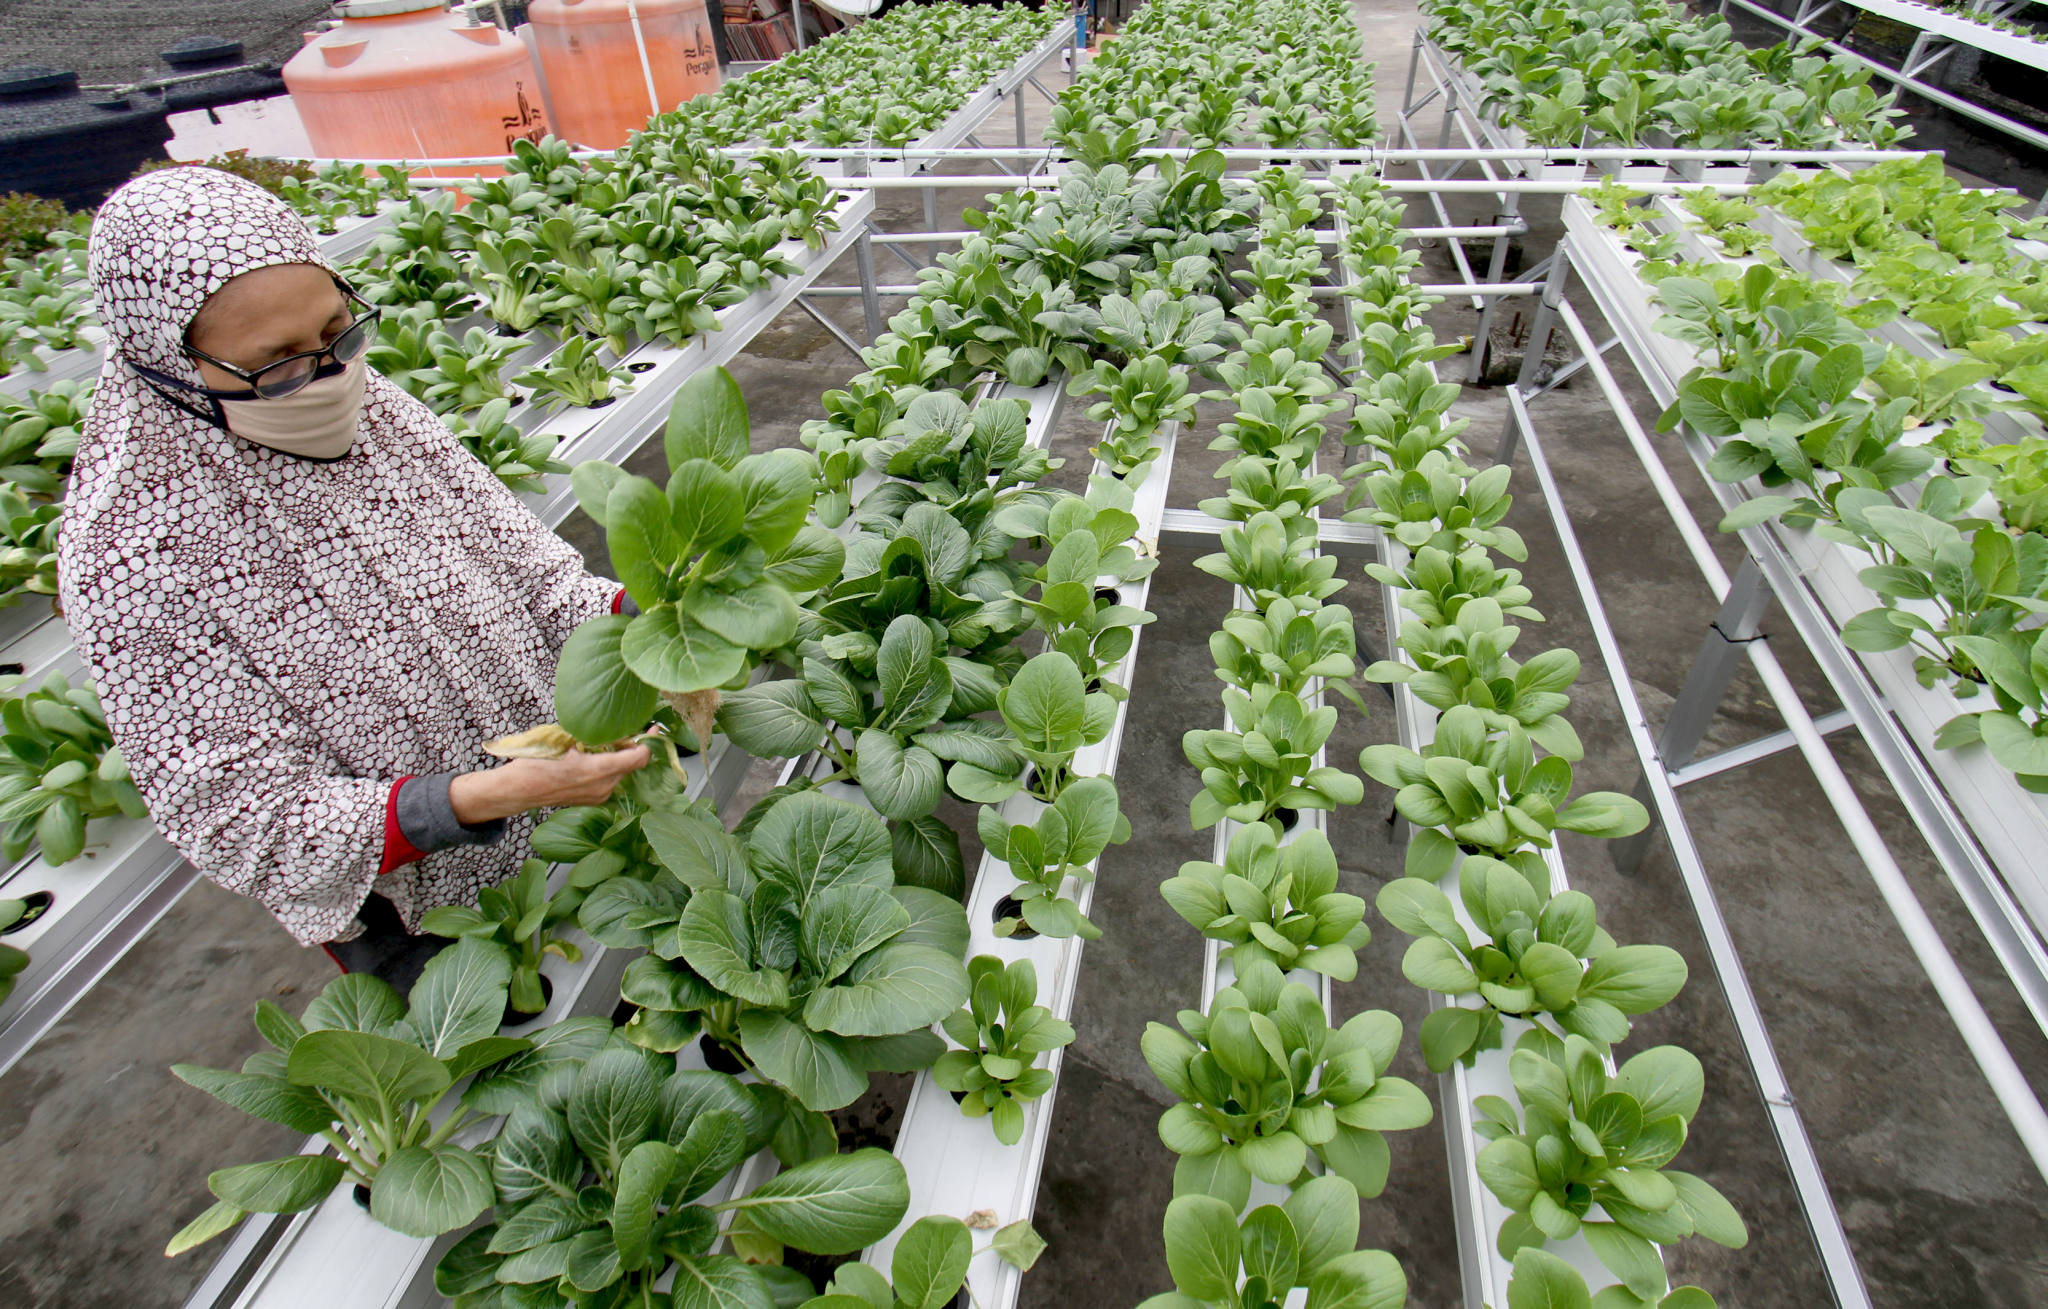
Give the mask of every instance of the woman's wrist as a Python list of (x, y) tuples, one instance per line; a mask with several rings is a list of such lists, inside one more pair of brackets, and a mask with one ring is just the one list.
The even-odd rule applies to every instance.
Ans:
[(532, 804), (510, 794), (503, 784), (506, 769), (495, 768), (459, 774), (449, 780), (449, 804), (458, 822), (466, 826), (479, 825), (525, 812)]

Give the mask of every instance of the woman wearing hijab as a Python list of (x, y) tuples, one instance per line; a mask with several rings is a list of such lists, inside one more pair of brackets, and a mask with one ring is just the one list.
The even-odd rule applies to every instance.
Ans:
[(331, 269), (300, 216), (260, 187), (216, 170), (156, 171), (119, 189), (100, 209), (90, 237), (89, 277), (109, 347), (67, 494), (58, 561), (62, 610), (156, 826), (206, 877), (263, 903), (301, 944), (323, 943), (347, 970), (372, 969), (405, 986), (440, 941), (409, 936), (429, 908), (476, 902), (478, 892), (517, 871), (537, 808), (602, 802), (621, 778), (647, 760), (646, 748), (490, 766), (481, 743), (551, 720), (553, 678), (562, 644), (579, 624), (616, 606), (618, 585), (587, 574), (577, 553), (526, 510), (423, 404), (366, 366), (376, 315)]

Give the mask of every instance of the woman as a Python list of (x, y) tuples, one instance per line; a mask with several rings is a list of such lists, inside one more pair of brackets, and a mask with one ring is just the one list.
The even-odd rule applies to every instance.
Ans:
[(373, 969), (406, 986), (439, 941), (408, 936), (428, 908), (465, 903), (518, 868), (536, 808), (602, 802), (624, 775), (647, 761), (646, 748), (490, 766), (481, 743), (552, 720), (552, 683), (561, 646), (577, 625), (617, 604), (618, 585), (587, 575), (578, 554), (527, 511), (424, 405), (365, 365), (376, 316), (332, 271), (297, 213), (257, 186), (213, 169), (156, 171), (121, 188), (100, 209), (91, 234), (88, 275), (110, 344), (67, 494), (58, 562), (63, 611), (154, 822), (206, 877), (261, 901), (301, 943), (324, 943), (346, 970)]

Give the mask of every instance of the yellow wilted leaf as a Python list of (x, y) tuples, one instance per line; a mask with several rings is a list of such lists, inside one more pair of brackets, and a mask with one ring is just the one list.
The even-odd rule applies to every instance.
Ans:
[(578, 746), (578, 741), (557, 724), (548, 723), (489, 742), (482, 748), (491, 756), (505, 759), (532, 758), (552, 759), (561, 757)]

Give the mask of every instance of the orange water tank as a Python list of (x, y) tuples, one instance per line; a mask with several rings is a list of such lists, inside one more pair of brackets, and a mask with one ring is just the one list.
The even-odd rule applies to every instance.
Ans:
[(620, 147), (655, 114), (669, 111), (690, 98), (717, 89), (721, 83), (705, 0), (532, 0), (528, 20), (557, 120), (555, 134), (583, 146), (605, 150)]
[(335, 6), (340, 26), (314, 36), (283, 68), (283, 78), (315, 149), (322, 157), (412, 159), (508, 154), (517, 139), (539, 140), (548, 133), (538, 79), (525, 44), (498, 28), (445, 10), (440, 0), (343, 0)]

